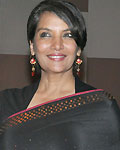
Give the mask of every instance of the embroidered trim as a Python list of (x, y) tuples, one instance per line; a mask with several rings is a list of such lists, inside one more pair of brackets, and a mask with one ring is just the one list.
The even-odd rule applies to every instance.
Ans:
[(23, 112), (8, 119), (4, 125), (0, 128), (0, 134), (2, 134), (2, 133), (5, 129), (9, 127), (18, 126), (29, 121), (36, 119), (40, 119), (45, 118), (51, 115), (57, 114), (58, 113), (72, 110), (77, 108), (78, 109), (83, 105), (87, 104), (91, 104), (91, 103), (103, 101), (104, 98), (103, 95), (104, 92), (102, 91), (96, 91), (98, 92), (94, 92), (91, 94), (90, 92), (86, 94), (78, 95), (77, 95), (73, 97), (69, 97), (65, 99), (63, 99), (59, 101), (55, 101), (51, 103), (45, 104), (47, 105), (42, 105), (33, 109), (31, 109), (25, 112)]
[(8, 119), (17, 115), (21, 113), (23, 113), (36, 108), (41, 106), (44, 105), (54, 102), (55, 102), (68, 98), (76, 96), (80, 95), (78, 96), (83, 95), (89, 93), (97, 92), (100, 91), (104, 91), (101, 89), (97, 89), (95, 90), (91, 90), (83, 92), (77, 93), (67, 96), (63, 97), (53, 100), (51, 100), (47, 102), (37, 105), (32, 107), (19, 112), (12, 115), (8, 117)]

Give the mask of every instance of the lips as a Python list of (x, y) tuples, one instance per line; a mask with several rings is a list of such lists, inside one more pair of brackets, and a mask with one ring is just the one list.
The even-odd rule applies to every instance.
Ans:
[(60, 54), (49, 54), (51, 55), (47, 55), (50, 60), (57, 61), (61, 61), (65, 59), (66, 55)]

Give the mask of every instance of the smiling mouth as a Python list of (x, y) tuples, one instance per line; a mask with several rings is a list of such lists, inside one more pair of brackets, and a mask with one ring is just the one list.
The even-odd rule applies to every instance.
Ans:
[(47, 56), (51, 58), (57, 58), (55, 59), (66, 57), (64, 56)]
[(54, 61), (60, 61), (64, 60), (66, 56), (64, 55), (48, 55), (48, 58)]

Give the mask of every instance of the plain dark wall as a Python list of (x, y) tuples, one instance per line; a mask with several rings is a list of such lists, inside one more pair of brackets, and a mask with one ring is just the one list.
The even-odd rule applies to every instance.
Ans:
[(31, 81), (31, 67), (29, 63), (29, 56), (25, 55), (5, 55), (1, 54), (0, 57), (1, 62), (0, 65), (0, 90), (2, 90), (8, 88), (13, 88), (17, 87), (20, 88), (31, 83), (32, 79)]
[(103, 89), (109, 93), (111, 93), (119, 102), (120, 105), (120, 59), (100, 58), (88, 58), (87, 61), (88, 59), (87, 68), (87, 79), (88, 83), (98, 88), (102, 88)]

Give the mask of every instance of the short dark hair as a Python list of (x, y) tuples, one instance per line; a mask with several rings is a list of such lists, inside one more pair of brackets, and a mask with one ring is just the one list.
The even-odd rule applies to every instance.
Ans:
[(28, 44), (31, 41), (33, 41), (35, 34), (36, 30), (40, 17), (40, 15), (46, 11), (53, 12), (55, 14), (64, 21), (68, 25), (70, 29), (74, 39), (79, 47), (83, 50), (86, 44), (87, 38), (86, 27), (84, 19), (82, 14), (78, 8), (73, 4), (67, 1), (61, 0), (45, 0), (41, 2), (32, 10), (32, 11), (28, 19), (27, 26), (27, 34)]

